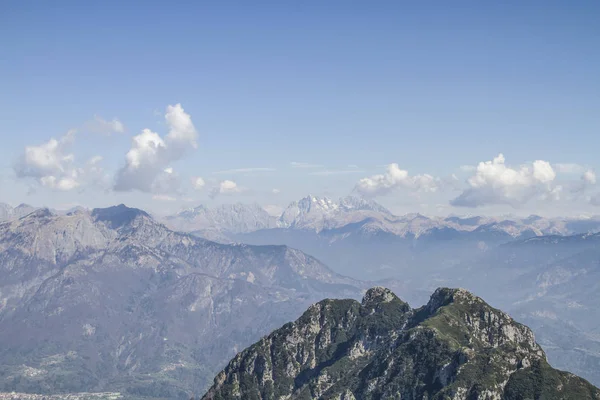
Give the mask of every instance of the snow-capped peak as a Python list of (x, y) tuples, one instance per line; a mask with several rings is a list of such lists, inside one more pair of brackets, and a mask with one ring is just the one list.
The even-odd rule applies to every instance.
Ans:
[(339, 205), (342, 210), (347, 211), (359, 211), (359, 210), (380, 212), (385, 214), (392, 215), (392, 213), (384, 207), (378, 203), (373, 200), (369, 200), (362, 197), (357, 196), (353, 195), (349, 195), (339, 200)]

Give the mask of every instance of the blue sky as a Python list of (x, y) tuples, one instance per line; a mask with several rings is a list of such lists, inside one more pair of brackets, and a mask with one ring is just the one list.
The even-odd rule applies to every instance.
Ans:
[[(582, 174), (598, 169), (600, 121), (600, 3), (594, 1), (564, 2), (542, 1), (478, 2), (360, 2), (356, 1), (260, 2), (49, 2), (17, 1), (0, 4), (0, 133), (0, 202), (98, 206), (120, 202), (164, 212), (202, 203), (247, 202), (281, 206), (308, 193), (337, 197), (349, 193), (361, 179), (372, 179), (362, 192), (399, 212), (459, 213), (544, 212), (548, 213), (597, 212), (595, 179), (584, 179)], [(197, 133), (197, 147), (167, 158), (161, 165), (177, 173), (171, 189), (113, 190), (116, 177), (126, 165), (133, 138), (147, 128), (165, 138), (171, 128), (164, 116), (168, 106), (180, 104)], [(26, 146), (39, 146), (54, 138), (58, 140), (73, 128), (78, 131), (63, 155), (74, 155), (55, 171), (21, 163)], [(59, 188), (48, 177), (82, 170), (77, 185)], [(464, 168), (492, 160), (501, 153), (505, 156), (503, 171)], [(125, 131), (108, 134), (91, 121), (121, 121)], [(86, 162), (98, 155), (103, 182), (90, 179)], [(542, 179), (532, 164), (537, 159), (548, 163), (557, 176)], [(392, 162), (408, 172), (408, 177), (385, 175)], [(197, 191), (190, 183), (192, 177), (202, 177), (206, 184)], [(236, 189), (218, 193), (223, 181), (236, 182)], [(424, 175), (431, 176), (437, 184), (422, 185)], [(302, 169), (292, 162), (315, 165)], [(470, 201), (454, 201), (464, 193)]]

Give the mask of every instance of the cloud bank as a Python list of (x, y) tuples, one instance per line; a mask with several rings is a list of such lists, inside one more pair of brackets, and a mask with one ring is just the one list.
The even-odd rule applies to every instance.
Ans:
[(556, 172), (549, 162), (541, 160), (535, 161), (529, 165), (522, 165), (516, 168), (512, 168), (506, 165), (504, 154), (500, 154), (491, 161), (480, 162), (477, 166), (474, 174), (467, 181), (468, 188), (464, 190), (461, 194), (450, 202), (451, 205), (459, 207), (478, 207), (488, 205), (507, 205), (518, 207), (535, 197), (546, 199), (555, 199), (559, 197), (562, 187), (554, 184), (556, 177)]
[(51, 190), (68, 191), (80, 188), (87, 184), (100, 182), (103, 177), (103, 171), (99, 164), (103, 157), (95, 156), (79, 167), (71, 150), (77, 133), (73, 130), (59, 139), (52, 138), (47, 142), (40, 145), (27, 146), (13, 168), (17, 177), (25, 179), (32, 179), (38, 184)]
[(356, 191), (365, 196), (375, 197), (388, 194), (394, 190), (399, 188), (403, 188), (418, 192), (435, 192), (438, 188), (440, 182), (432, 176), (427, 174), (410, 176), (408, 171), (400, 169), (397, 163), (392, 163), (387, 166), (387, 170), (385, 174), (374, 175), (360, 180), (355, 187)]
[(236, 182), (229, 180), (225, 180), (220, 182), (217, 186), (212, 189), (209, 194), (212, 199), (220, 195), (231, 195), (241, 193), (246, 189), (239, 187)]

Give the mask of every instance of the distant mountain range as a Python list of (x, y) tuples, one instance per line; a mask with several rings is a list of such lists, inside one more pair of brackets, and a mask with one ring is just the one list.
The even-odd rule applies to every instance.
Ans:
[[(347, 196), (335, 201), (326, 197), (308, 196), (293, 202), (279, 215), (274, 217), (258, 204), (224, 204), (211, 208), (201, 205), (160, 219), (170, 228), (178, 231), (193, 232), (199, 236), (227, 241), (232, 241), (231, 235), (244, 234), (270, 229), (288, 229), (312, 231), (316, 233), (357, 225), (363, 234), (389, 233), (404, 238), (414, 238), (439, 232), (485, 232), (502, 234), (512, 239), (549, 235), (572, 235), (582, 233), (600, 232), (600, 217), (562, 218), (546, 218), (534, 215), (525, 218), (515, 217), (456, 216), (442, 217), (429, 217), (419, 214), (409, 214), (398, 217), (373, 200), (355, 196)], [(0, 221), (22, 217), (37, 208), (23, 203), (15, 208), (0, 202)], [(66, 211), (50, 210), (56, 214), (65, 214), (85, 208), (77, 207)]]
[(503, 235), (507, 240), (546, 235), (568, 235), (600, 231), (600, 218), (545, 218), (533, 215), (525, 218), (511, 217), (485, 217), (481, 216), (465, 217), (452, 216), (444, 218), (440, 217), (428, 217), (418, 214), (409, 214), (402, 216), (393, 215), (389, 210), (374, 201), (355, 196), (348, 196), (335, 201), (328, 198), (310, 195), (292, 203), (278, 216), (272, 216), (258, 204), (227, 204), (211, 208), (201, 206), (183, 211), (175, 215), (165, 218), (165, 223), (174, 229), (193, 232), (200, 236), (206, 236), (226, 241), (236, 240), (232, 236), (271, 229), (287, 229), (309, 231), (319, 234), (324, 231), (339, 230), (348, 230), (353, 226), (358, 227), (361, 235), (388, 234), (409, 239), (417, 239), (422, 236), (443, 234), (448, 235), (471, 232)]
[(405, 399), (409, 400), (432, 399), (514, 400), (533, 399), (600, 400), (600, 390), (586, 381), (571, 374), (553, 369), (547, 362), (543, 350), (536, 342), (530, 329), (516, 322), (502, 311), (492, 308), (481, 299), (464, 290), (443, 288), (435, 291), (426, 305), (418, 309), (412, 309), (387, 289), (379, 287), (368, 290), (361, 304), (353, 300), (324, 300), (312, 306), (296, 321), (285, 325), (237, 355), (215, 379), (213, 386), (203, 398), (207, 400), (248, 399)]
[(179, 213), (164, 219), (165, 224), (173, 229), (181, 231), (193, 231), (199, 236), (212, 240), (227, 242), (231, 240), (227, 238), (227, 234), (236, 234), (272, 228), (277, 226), (276, 218), (272, 216), (258, 204), (225, 204), (214, 208), (208, 208), (202, 205)]
[[(418, 214), (397, 217), (373, 203), (350, 197), (336, 202), (310, 197), (295, 203), (279, 217), (268, 216), (266, 228), (261, 207), (229, 206), (204, 211), (207, 230), (179, 234), (141, 210), (121, 206), (92, 210), (78, 209), (62, 212), (23, 206), (14, 209), (3, 206), (5, 222), (0, 223), (0, 341), (7, 344), (0, 351), (0, 392), (53, 393), (57, 392), (122, 391), (130, 398), (184, 398), (191, 393), (201, 393), (219, 368), (239, 350), (286, 321), (297, 317), (308, 305), (323, 298), (360, 298), (364, 289), (377, 283), (391, 288), (412, 304), (425, 304), (432, 290), (440, 286), (460, 286), (482, 295), (532, 327), (553, 366), (574, 372), (599, 385), (600, 375), (600, 234), (594, 233), (597, 220), (527, 218), (501, 219), (482, 217), (429, 218)], [(221, 244), (201, 237), (210, 230), (222, 239)], [(172, 224), (182, 217), (182, 213), (166, 223)]]
[(360, 297), (363, 286), (360, 282), (340, 276), (312, 257), (284, 246), (225, 245), (170, 230), (143, 211), (121, 205), (105, 209), (79, 210), (59, 216), (46, 209), (38, 209), (23, 217), (0, 224), (0, 391), (48, 394), (74, 392), (122, 392), (128, 397), (189, 399), (189, 394), (202, 392), (218, 369), (238, 351), (324, 297)]
[(336, 202), (326, 198), (320, 198), (309, 195), (301, 200), (291, 203), (280, 216), (272, 216), (258, 204), (224, 204), (211, 209), (201, 205), (165, 218), (165, 223), (175, 229), (186, 231), (194, 231), (200, 235), (213, 235), (217, 233), (221, 235), (234, 234), (253, 232), (258, 230), (274, 228), (284, 228), (307, 229), (319, 231), (332, 224), (339, 225), (341, 221), (352, 215), (358, 219), (360, 214), (367, 218), (372, 213), (393, 216), (388, 210), (375, 202), (352, 196), (345, 197)]

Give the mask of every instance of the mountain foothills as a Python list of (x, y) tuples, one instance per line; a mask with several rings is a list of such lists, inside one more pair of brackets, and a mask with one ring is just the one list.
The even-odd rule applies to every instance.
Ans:
[(507, 400), (536, 399), (591, 400), (600, 399), (600, 390), (579, 377), (551, 368), (530, 329), (463, 289), (437, 289), (425, 306), (414, 310), (387, 289), (376, 287), (367, 292), (361, 304), (353, 300), (324, 300), (312, 306), (294, 323), (289, 323), (237, 355), (215, 379), (204, 400), (253, 399), (336, 399), (340, 400), (363, 399), (460, 399), (467, 400), (500, 399)]
[(238, 351), (279, 325), (299, 315), (307, 306), (324, 297), (360, 297), (362, 283), (337, 275), (311, 256), (284, 246), (225, 245), (170, 230), (143, 211), (122, 206), (88, 211), (78, 210), (59, 216), (46, 209), (38, 209), (25, 216), (0, 224), (0, 392), (47, 394), (96, 392), (119, 392), (127, 398), (189, 398), (190, 393), (202, 393), (215, 373)]

